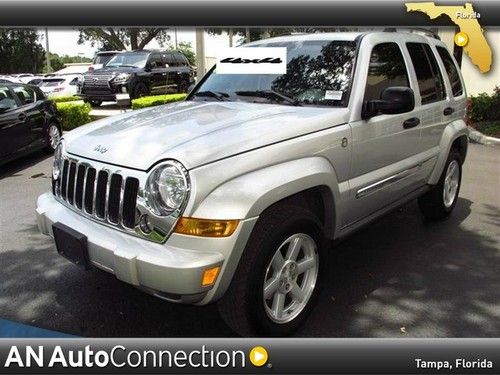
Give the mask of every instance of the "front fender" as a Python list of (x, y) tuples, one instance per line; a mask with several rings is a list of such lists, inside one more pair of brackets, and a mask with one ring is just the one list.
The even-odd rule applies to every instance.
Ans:
[(437, 184), (441, 175), (449, 154), (452, 145), (455, 140), (463, 136), (468, 137), (469, 132), (466, 124), (463, 119), (459, 119), (454, 121), (447, 125), (443, 132), (439, 145), (440, 151), (433, 172), (432, 172), (428, 181), (428, 184), (433, 185)]
[(332, 194), (335, 202), (338, 198), (339, 191), (336, 173), (331, 163), (323, 157), (308, 157), (301, 159), (289, 161), (274, 165), (239, 176), (224, 183), (213, 190), (197, 207), (192, 216), (202, 218), (235, 219), (243, 219), (259, 216), (266, 208), (279, 201), (292, 195), (313, 187), (324, 186), (328, 187)]

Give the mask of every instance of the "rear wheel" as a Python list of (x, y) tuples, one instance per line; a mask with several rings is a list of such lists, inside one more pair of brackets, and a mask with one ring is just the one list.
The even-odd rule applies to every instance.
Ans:
[(450, 215), (454, 208), (458, 199), (461, 181), (462, 172), (461, 163), (461, 158), (460, 154), (456, 149), (452, 149), (449, 155), (442, 174), (438, 183), (428, 192), (419, 198), (418, 203), (421, 211), (426, 220), (435, 221), (444, 219)]
[(100, 107), (102, 105), (103, 101), (101, 100), (90, 100), (88, 101), (92, 107)]
[(240, 261), (232, 282), (225, 296), (218, 303), (220, 314), (229, 326), (238, 333), (244, 336), (262, 335), (277, 336), (289, 335), (297, 329), (308, 316), (315, 304), (322, 274), (321, 269), (325, 263), (325, 243), (319, 222), (316, 216), (304, 208), (286, 205), (276, 205), (262, 215), (255, 227)]
[(50, 123), (46, 129), (45, 137), (46, 151), (49, 152), (54, 152), (55, 149), (61, 137), (61, 131), (59, 127), (56, 123), (52, 122), (53, 123)]

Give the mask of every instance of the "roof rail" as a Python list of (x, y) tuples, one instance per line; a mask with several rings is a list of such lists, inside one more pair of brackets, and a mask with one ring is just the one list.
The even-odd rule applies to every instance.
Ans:
[(439, 40), (441, 40), (438, 34), (428, 29), (422, 28), (397, 28), (393, 27), (395, 28), (386, 28), (382, 31), (387, 32), (404, 32), (413, 33), (426, 36), (429, 37)]

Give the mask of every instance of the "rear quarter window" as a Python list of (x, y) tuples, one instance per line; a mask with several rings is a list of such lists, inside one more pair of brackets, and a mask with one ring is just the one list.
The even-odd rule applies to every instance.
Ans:
[(460, 74), (452, 58), (446, 48), (441, 47), (437, 47), (438, 53), (442, 61), (449, 79), (452, 90), (453, 97), (461, 96), (464, 92), (460, 77)]
[(424, 43), (406, 43), (407, 47), (415, 70), (418, 82), (422, 105), (443, 100), (446, 95), (442, 76), (436, 59), (429, 45)]

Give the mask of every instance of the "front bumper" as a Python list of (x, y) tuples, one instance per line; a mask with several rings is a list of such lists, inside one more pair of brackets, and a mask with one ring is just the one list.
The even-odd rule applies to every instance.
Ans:
[(81, 86), (78, 95), (84, 99), (91, 100), (114, 101), (116, 100), (116, 95), (122, 93), (131, 93), (131, 86), (130, 82), (126, 81), (121, 83), (110, 83), (109, 85), (93, 86), (89, 86), (91, 87), (85, 85)]
[[(100, 224), (84, 217), (56, 201), (51, 193), (45, 193), (38, 198), (36, 212), (40, 232), (53, 238), (52, 223), (60, 222), (78, 231), (87, 237), (90, 262), (97, 267), (113, 274), (119, 279), (158, 297), (174, 302), (197, 304), (205, 304), (220, 297), (228, 286), (242, 251), (255, 220), (242, 221), (239, 227), (231, 237), (218, 239), (209, 239), (173, 234), (164, 245), (138, 238)], [(217, 282), (211, 287), (200, 286), (204, 270), (218, 265), (222, 266)]]

